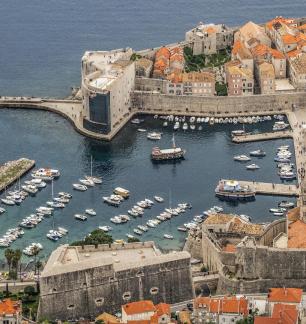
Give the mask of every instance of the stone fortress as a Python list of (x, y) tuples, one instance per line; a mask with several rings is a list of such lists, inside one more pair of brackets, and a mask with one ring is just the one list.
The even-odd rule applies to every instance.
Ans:
[(306, 240), (305, 235), (306, 223), (299, 219), (300, 215), (299, 206), (288, 213), (287, 219), (280, 219), (266, 225), (246, 223), (237, 216), (231, 215), (212, 215), (205, 220), (201, 228), (189, 234), (185, 249), (189, 251), (193, 257), (201, 259), (208, 270), (213, 273), (218, 273), (217, 294), (238, 293), (245, 294), (259, 292), (267, 292), (269, 287), (294, 287), (306, 289)]
[(57, 248), (51, 255), (41, 275), (40, 282), (40, 301), (38, 314), (39, 318), (47, 318), (52, 321), (59, 320), (72, 320), (82, 318), (94, 319), (97, 315), (104, 312), (115, 313), (120, 311), (122, 304), (139, 300), (151, 300), (155, 303), (164, 302), (171, 304), (193, 298), (193, 292), (190, 265), (190, 255), (187, 251), (163, 254), (156, 248), (153, 242), (131, 243), (80, 247), (64, 245)]

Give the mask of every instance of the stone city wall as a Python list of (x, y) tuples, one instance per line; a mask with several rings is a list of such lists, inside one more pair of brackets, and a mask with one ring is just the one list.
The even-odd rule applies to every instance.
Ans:
[(293, 106), (302, 107), (306, 107), (306, 92), (299, 92), (282, 94), (264, 95), (259, 95), (232, 97), (208, 97), (186, 96), (174, 96), (157, 93), (151, 93), (139, 91), (134, 91), (133, 96), (133, 110), (145, 113), (154, 114), (166, 114), (189, 115), (201, 115), (222, 116), (254, 114), (279, 112), (284, 111), (291, 111)]
[(259, 241), (260, 246), (261, 245), (273, 247), (273, 241), (277, 235), (278, 236), (281, 233), (285, 233), (287, 232), (286, 225), (286, 219), (280, 219), (273, 222), (267, 226)]

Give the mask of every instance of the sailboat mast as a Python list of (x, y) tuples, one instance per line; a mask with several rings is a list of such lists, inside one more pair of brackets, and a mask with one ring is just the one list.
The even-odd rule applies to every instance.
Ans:
[(174, 150), (176, 147), (174, 135), (173, 133), (172, 141)]
[(92, 154), (91, 157), (91, 178), (92, 176), (92, 168), (93, 164), (92, 166), (93, 163), (92, 158)]
[(53, 182), (53, 180), (52, 178), (51, 184), (51, 188), (52, 200), (54, 196)]

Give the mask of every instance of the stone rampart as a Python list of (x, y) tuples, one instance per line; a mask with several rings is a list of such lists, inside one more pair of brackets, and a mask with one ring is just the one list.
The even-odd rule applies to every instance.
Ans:
[(306, 92), (298, 92), (283, 94), (263, 95), (259, 95), (232, 97), (216, 97), (178, 96), (174, 96), (157, 93), (151, 93), (139, 91), (134, 91), (133, 96), (133, 107), (134, 111), (151, 114), (165, 114), (188, 115), (226, 116), (233, 116), (251, 114), (266, 114), (276, 112), (280, 112), (291, 111), (294, 106), (299, 107), (306, 107)]

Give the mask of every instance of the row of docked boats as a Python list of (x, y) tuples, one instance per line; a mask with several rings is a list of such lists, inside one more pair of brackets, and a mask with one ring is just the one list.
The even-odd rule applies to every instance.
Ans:
[(269, 212), (273, 213), (274, 216), (278, 216), (280, 217), (284, 216), (285, 213), (290, 209), (296, 206), (295, 205), (295, 204), (296, 203), (284, 200), (278, 203), (278, 208), (270, 208)]
[(120, 187), (116, 187), (113, 191), (113, 194), (109, 195), (111, 196), (106, 196), (102, 197), (102, 198), (104, 202), (105, 203), (111, 206), (117, 207), (121, 206), (120, 205), (124, 200), (129, 198), (130, 194), (129, 190)]
[[(135, 228), (133, 229), (133, 233), (139, 236), (151, 229), (155, 228), (161, 223), (169, 220), (173, 217), (180, 215), (182, 213), (186, 212), (186, 210), (192, 208), (191, 204), (185, 203), (180, 203), (174, 208), (165, 208), (163, 212), (162, 212), (155, 218), (149, 219), (145, 224), (139, 225)], [(173, 239), (173, 236), (167, 233), (163, 233), (163, 238), (168, 239)], [(126, 234), (128, 238), (132, 238), (135, 236), (132, 234), (127, 233), (129, 234)]]
[(85, 176), (84, 178), (79, 179), (79, 183), (73, 183), (72, 185), (74, 190), (82, 191), (86, 191), (89, 187), (93, 187), (97, 184), (101, 184), (102, 182), (102, 178), (100, 177), (89, 176)]
[(278, 174), (279, 175), (281, 180), (286, 180), (288, 181), (296, 179), (296, 174), (294, 170), (294, 165), (291, 161), (292, 154), (289, 150), (289, 145), (283, 145), (279, 147), (278, 147), (277, 151), (276, 156), (274, 159), (275, 162), (277, 162)]
[(24, 232), (20, 227), (15, 227), (17, 228), (12, 228), (7, 230), (5, 234), (1, 237), (0, 238), (0, 247), (8, 247), (15, 241), (19, 238), (23, 236)]

